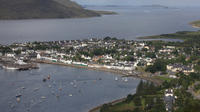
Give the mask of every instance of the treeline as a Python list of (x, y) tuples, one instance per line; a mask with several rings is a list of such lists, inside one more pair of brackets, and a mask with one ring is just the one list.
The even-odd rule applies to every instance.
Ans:
[[(106, 104), (101, 107), (100, 112), (165, 112), (165, 107), (163, 99), (163, 95), (161, 91), (160, 92), (161, 88), (159, 86), (155, 86), (152, 82), (142, 81), (141, 81), (138, 86), (135, 94), (133, 95), (131, 95), (131, 94), (127, 96), (126, 100), (118, 104), (114, 105), (110, 104)], [(132, 106), (132, 108), (128, 108), (128, 106), (126, 105)], [(122, 108), (120, 109), (117, 107), (122, 106)], [(127, 108), (123, 108), (125, 107), (127, 107)], [(123, 106), (124, 104), (124, 107)]]

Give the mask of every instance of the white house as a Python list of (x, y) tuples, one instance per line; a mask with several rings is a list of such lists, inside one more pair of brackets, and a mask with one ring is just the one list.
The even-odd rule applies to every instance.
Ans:
[(174, 78), (174, 79), (178, 77), (174, 75), (169, 75), (169, 78)]
[(37, 54), (37, 59), (41, 59), (41, 55), (39, 54)]
[(81, 55), (81, 58), (88, 60), (91, 60), (91, 57), (88, 56), (88, 57), (84, 55)]
[(104, 57), (105, 59), (109, 59), (112, 60), (113, 59), (111, 55), (105, 55)]
[(61, 58), (60, 62), (67, 64), (72, 64), (72, 60), (62, 60)]
[(7, 53), (6, 56), (9, 57), (15, 57), (15, 54), (13, 53)]
[(63, 53), (56, 53), (56, 55), (62, 57), (60, 58), (64, 58), (65, 54)]
[(173, 89), (166, 89), (165, 92), (165, 96), (174, 96), (173, 93)]

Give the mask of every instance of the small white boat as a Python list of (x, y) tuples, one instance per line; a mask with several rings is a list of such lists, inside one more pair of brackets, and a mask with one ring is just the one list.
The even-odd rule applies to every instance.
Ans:
[(17, 98), (23, 96), (21, 94), (17, 94), (16, 97)]
[(36, 88), (32, 91), (38, 91), (39, 89), (40, 88)]
[(124, 82), (128, 82), (128, 78), (126, 78), (128, 77), (124, 78)]
[(77, 88), (77, 85), (74, 85), (74, 88)]
[(51, 91), (52, 95), (55, 95), (55, 92), (53, 91)]
[(70, 94), (68, 95), (71, 97), (74, 95)]
[(119, 80), (118, 79), (118, 77), (115, 77), (115, 81)]
[(46, 99), (46, 97), (44, 96), (42, 96), (41, 99)]
[(74, 83), (72, 82), (69, 83), (72, 85), (74, 85)]
[(25, 87), (21, 87), (21, 89), (27, 89)]

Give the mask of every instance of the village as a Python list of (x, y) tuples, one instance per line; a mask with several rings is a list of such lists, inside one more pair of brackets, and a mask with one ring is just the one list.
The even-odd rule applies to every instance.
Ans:
[[(33, 42), (18, 44), (13, 44), (9, 46), (1, 46), (1, 50), (0, 55), (2, 58), (6, 58), (12, 60), (16, 60), (12, 63), (18, 63), (18, 65), (22, 65), (27, 64), (24, 62), (42, 61), (67, 64), (72, 65), (83, 66), (93, 68), (100, 68), (120, 70), (126, 71), (130, 73), (140, 69), (138, 68), (143, 68), (143, 70), (148, 66), (153, 66), (155, 62), (159, 59), (172, 60), (180, 58), (185, 58), (180, 56), (186, 53), (179, 47), (178, 49), (176, 46), (164, 45), (159, 48), (155, 45), (151, 44), (151, 42), (145, 41), (120, 40), (111, 37), (107, 37), (103, 39), (74, 40), (66, 41), (40, 42)], [(152, 73), (161, 75), (167, 74), (171, 78), (176, 78), (175, 74), (181, 71), (187, 74), (192, 73), (190, 72), (195, 72), (194, 68), (194, 64), (192, 63), (185, 64), (180, 62), (176, 63), (172, 62), (173, 63), (166, 64), (166, 70), (162, 71), (158, 70)], [(188, 54), (184, 61), (189, 60), (191, 56)]]

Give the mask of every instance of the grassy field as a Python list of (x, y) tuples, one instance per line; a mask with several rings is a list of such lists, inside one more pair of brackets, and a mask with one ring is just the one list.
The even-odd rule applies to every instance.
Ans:
[(133, 101), (128, 103), (122, 102), (121, 102), (115, 105), (111, 106), (109, 106), (109, 108), (105, 111), (103, 112), (119, 112), (127, 110), (134, 110), (135, 105)]
[(174, 79), (164, 76), (154, 76), (154, 78), (159, 79), (161, 80), (170, 82), (170, 81)]

